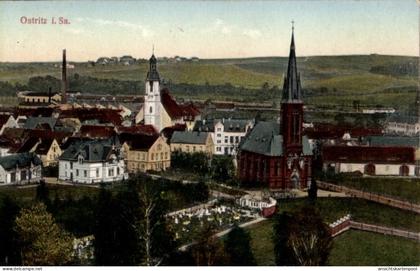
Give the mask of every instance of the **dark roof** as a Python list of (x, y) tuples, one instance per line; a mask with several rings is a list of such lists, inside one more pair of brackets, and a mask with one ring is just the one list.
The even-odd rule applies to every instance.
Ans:
[(4, 123), (5, 125), (6, 123), (9, 119), (11, 116), (12, 115), (0, 114), (0, 128), (3, 127)]
[(20, 153), (29, 152), (41, 141), (39, 138), (35, 137), (30, 137), (25, 140), (25, 141), (17, 151), (18, 152)]
[(419, 143), (419, 137), (399, 136), (370, 136), (365, 139), (366, 143), (371, 146), (405, 146), (418, 148), (420, 146)]
[(410, 147), (386, 147), (350, 146), (324, 146), (322, 150), (322, 160), (330, 162), (335, 162), (374, 163), (387, 163), (391, 164), (408, 163), (415, 163), (415, 152), (414, 148)]
[(35, 165), (36, 166), (41, 164), (43, 162), (33, 153), (17, 153), (19, 154), (7, 155), (9, 156), (0, 157), (0, 164), (5, 170), (9, 170), (13, 169), (17, 167), (22, 168), (27, 168), (31, 166), (31, 164)]
[(40, 117), (38, 116), (46, 117), (50, 117), (54, 111), (54, 108), (48, 107), (27, 108), (20, 108), (18, 107), (15, 111), (15, 117), (20, 116), (25, 116), (30, 117), (28, 116)]
[(157, 60), (153, 53), (151, 57), (149, 60), (149, 70), (147, 74), (146, 79), (148, 81), (160, 81), (160, 77), (158, 72), (157, 69)]
[(294, 34), (292, 31), (292, 36), (290, 49), (288, 66), (286, 78), (285, 76), (284, 80), (283, 91), (282, 102), (290, 102), (292, 101), (297, 102), (301, 102), (302, 98), (301, 89), (300, 74), (298, 74), (297, 70), (296, 57), (294, 39)]
[(170, 141), (171, 143), (198, 144), (206, 144), (207, 139), (210, 133), (206, 132), (202, 132), (186, 131), (175, 131), (172, 136), (171, 140)]
[(388, 122), (406, 123), (409, 124), (415, 124), (419, 122), (419, 118), (417, 116), (409, 115), (395, 114), (393, 114), (389, 117)]
[(108, 140), (89, 140), (87, 141), (81, 140), (74, 142), (66, 149), (60, 157), (60, 160), (67, 160), (74, 161), (78, 160), (79, 155), (83, 156), (84, 162), (103, 162), (108, 160), (113, 153), (118, 157), (121, 157), (118, 149), (120, 145), (116, 145), (113, 147), (112, 143)]
[[(24, 96), (40, 96), (49, 97), (50, 93), (46, 92), (37, 92), (32, 91), (25, 93)], [(51, 92), (51, 96), (57, 95), (59, 93), (57, 92)]]
[(127, 133), (123, 133), (119, 135), (120, 142), (123, 144), (123, 143), (127, 143), (131, 150), (144, 151), (146, 151), (150, 149), (150, 148), (156, 141), (159, 137), (159, 135), (132, 134)]
[(195, 131), (214, 132), (215, 130), (214, 128), (216, 123), (220, 122), (223, 124), (225, 133), (226, 132), (245, 132), (246, 130), (246, 125), (252, 120), (242, 119), (212, 119), (208, 120), (202, 120), (196, 121), (196, 122), (193, 129)]
[(40, 143), (35, 150), (35, 153), (39, 155), (43, 155), (47, 154), (54, 140), (53, 138), (45, 138), (47, 139), (42, 139)]
[(26, 129), (46, 128), (52, 130), (53, 130), (57, 120), (56, 118), (48, 117), (29, 117), (26, 121), (24, 127)]
[[(280, 130), (279, 124), (275, 122), (266, 122), (262, 121), (257, 123), (251, 131), (240, 144), (240, 151), (246, 151), (256, 153), (268, 156), (283, 156), (283, 136), (279, 134)], [(303, 151), (303, 155), (312, 155), (312, 151), (309, 144), (308, 138), (305, 136), (302, 137)]]

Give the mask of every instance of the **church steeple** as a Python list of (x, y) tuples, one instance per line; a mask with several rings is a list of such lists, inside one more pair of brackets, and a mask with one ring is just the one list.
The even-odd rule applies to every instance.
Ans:
[(283, 91), (282, 102), (301, 102), (302, 98), (301, 91), (300, 76), (297, 71), (296, 56), (295, 50), (294, 33), (294, 26), (292, 26), (292, 33), (290, 49), (288, 66), (286, 78), (285, 76), (284, 80)]
[(154, 54), (153, 53), (151, 57), (149, 60), (149, 70), (147, 74), (146, 80), (149, 81), (160, 81), (159, 72), (158, 74), (157, 67), (157, 60)]

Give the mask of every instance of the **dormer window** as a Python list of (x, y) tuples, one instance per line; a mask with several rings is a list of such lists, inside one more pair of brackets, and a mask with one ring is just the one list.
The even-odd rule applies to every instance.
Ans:
[(78, 159), (79, 164), (83, 164), (84, 160), (82, 156), (79, 156)]

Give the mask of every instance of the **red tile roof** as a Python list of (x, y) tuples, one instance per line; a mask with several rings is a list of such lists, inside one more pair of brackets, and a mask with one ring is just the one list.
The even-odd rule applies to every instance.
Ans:
[(174, 132), (177, 131), (185, 131), (187, 127), (186, 128), (186, 124), (175, 124), (174, 126), (166, 127), (160, 132), (168, 139), (171, 139)]
[(382, 135), (382, 129), (378, 128), (364, 128), (348, 126), (344, 126), (328, 124), (320, 123), (315, 123), (313, 128), (305, 128), (304, 133), (306, 135), (310, 138), (315, 139), (327, 139), (342, 138), (345, 133), (349, 133), (353, 137), (360, 137), (374, 135)]
[(158, 130), (157, 132), (153, 125), (137, 125), (135, 126), (128, 126), (130, 127), (121, 126), (117, 127), (117, 132), (120, 133), (140, 134), (153, 135), (158, 134)]
[(111, 123), (118, 127), (122, 122), (122, 118), (120, 114), (121, 110), (117, 109), (112, 109), (104, 108), (106, 109), (92, 108), (71, 108), (73, 109), (62, 110), (60, 114), (60, 119), (65, 118), (76, 118), (80, 120), (80, 121), (91, 120), (95, 119), (100, 121), (102, 123)]
[(167, 88), (161, 90), (161, 102), (166, 111), (172, 119), (188, 118), (191, 119), (200, 114), (199, 110), (191, 103), (183, 105), (179, 105), (172, 96)]
[(380, 147), (358, 146), (324, 146), (322, 150), (322, 157), (323, 161), (330, 162), (340, 162), (367, 163), (383, 163), (390, 164), (411, 163), (415, 163), (415, 149), (411, 147)]
[(101, 139), (109, 138), (115, 135), (116, 135), (115, 129), (113, 126), (95, 125), (83, 125), (80, 129), (78, 133), (79, 138), (80, 137), (93, 138), (103, 138)]

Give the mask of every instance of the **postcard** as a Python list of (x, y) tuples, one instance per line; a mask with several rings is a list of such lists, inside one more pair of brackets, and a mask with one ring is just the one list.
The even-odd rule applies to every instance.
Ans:
[(86, 266), (91, 269), (163, 266), (173, 269), (179, 266), (252, 266), (265, 269), (275, 265), (287, 269), (327, 266), (334, 269), (353, 268), (380, 270), (417, 270), (420, 263), (420, 161), (419, 0), (260, 1), (112, 1), (0, 1), (0, 267), (7, 268), (61, 269), (65, 266)]

